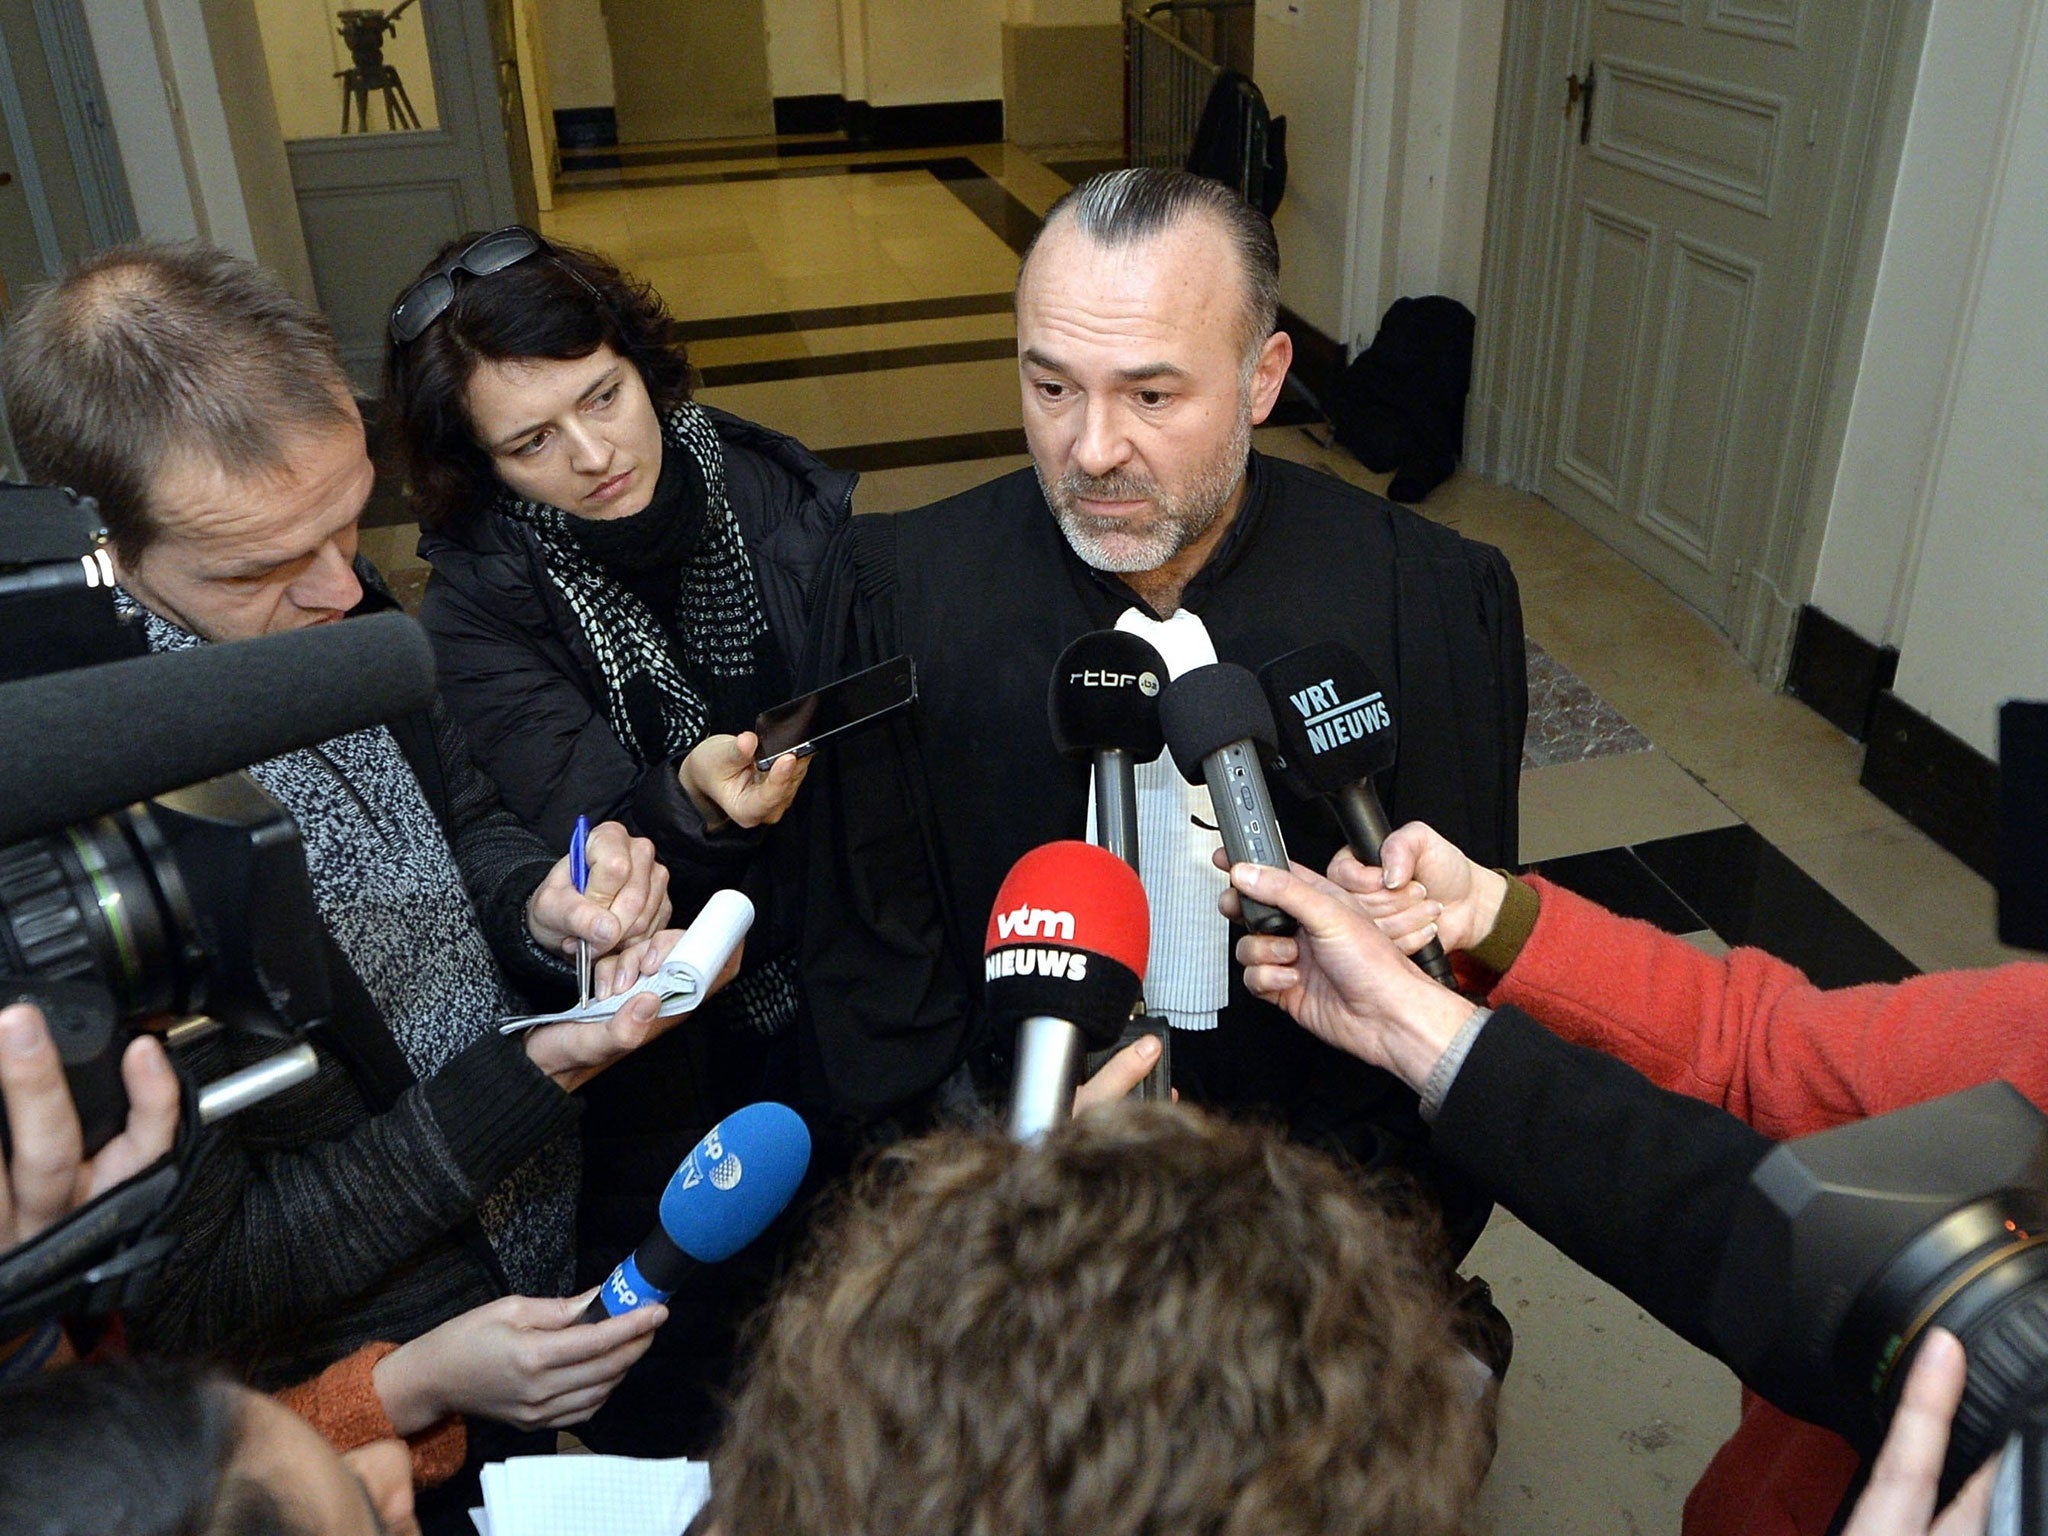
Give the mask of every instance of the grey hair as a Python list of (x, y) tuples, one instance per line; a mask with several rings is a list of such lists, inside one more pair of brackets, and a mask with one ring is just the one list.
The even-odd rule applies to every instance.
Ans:
[(168, 457), (181, 451), (201, 455), (235, 476), (283, 468), (285, 438), (299, 429), (338, 426), (354, 420), (350, 389), (328, 323), (261, 267), (204, 243), (133, 243), (97, 254), (33, 297), (17, 315), (0, 350), (0, 387), (21, 465), (32, 480), (64, 485), (96, 499), (117, 551), (132, 561), (155, 534), (149, 497), (153, 475)]
[(1021, 259), (1018, 283), (1020, 293), (1031, 256), (1042, 237), (1064, 218), (1099, 245), (1112, 248), (1135, 244), (1170, 230), (1191, 216), (1204, 216), (1218, 223), (1236, 254), (1244, 286), (1245, 351), (1253, 359), (1277, 325), (1279, 303), (1279, 249), (1271, 222), (1223, 182), (1184, 170), (1136, 167), (1094, 175), (1065, 194), (1053, 205)]

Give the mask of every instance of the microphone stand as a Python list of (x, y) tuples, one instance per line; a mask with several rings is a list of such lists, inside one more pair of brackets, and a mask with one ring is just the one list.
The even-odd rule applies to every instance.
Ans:
[[(1377, 866), (1381, 858), (1381, 849), (1392, 831), (1376, 791), (1369, 781), (1363, 780), (1340, 788), (1330, 798), (1347, 842), (1354, 854), (1365, 864)], [(1438, 982), (1455, 990), (1455, 977), (1440, 942), (1434, 938), (1411, 958), (1423, 971)]]

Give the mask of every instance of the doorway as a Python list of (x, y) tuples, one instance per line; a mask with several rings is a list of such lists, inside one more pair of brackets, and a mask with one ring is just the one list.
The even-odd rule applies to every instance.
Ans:
[(441, 244), (464, 231), (536, 219), (508, 0), (395, 0), (376, 10), (352, 0), (255, 0), (317, 297), (335, 332), (345, 366), (360, 393), (378, 393), (387, 316), (391, 302)]
[(775, 132), (764, 0), (602, 0), (612, 55), (619, 141), (626, 144), (771, 135)]
[(1823, 445), (1823, 404), (1846, 356), (1852, 380), (1858, 235), (1886, 208), (1897, 161), (1893, 115), (1909, 89), (1926, 18), (1926, 0), (1878, 0), (1866, 7), (1825, 6), (1814, 0), (1578, 0), (1568, 8), (1511, 0), (1475, 371), (1474, 462), (1489, 473), (1536, 491), (1672, 589), (1732, 638), (1760, 673), (1774, 671), (1799, 605), (1806, 522), (1825, 508), (1812, 483)]

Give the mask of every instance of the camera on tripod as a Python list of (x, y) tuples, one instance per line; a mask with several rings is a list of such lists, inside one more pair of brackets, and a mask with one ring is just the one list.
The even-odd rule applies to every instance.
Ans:
[[(331, 1004), (324, 941), (297, 827), (247, 773), (233, 773), (79, 816), (39, 817), (35, 775), (19, 770), (20, 755), (0, 749), (0, 790), (13, 840), (0, 847), (0, 1002), (28, 1001), (40, 1006), (60, 1053), (90, 1155), (118, 1133), (128, 1114), (119, 1061), (135, 1031), (160, 1032), (174, 1051), (225, 1029), (262, 1059), (185, 1094), (186, 1144), (201, 1126), (312, 1076), (318, 1060), (299, 1036), (325, 1018)], [(136, 725), (95, 686), (116, 667), (150, 667), (139, 621), (119, 608), (103, 529), (93, 502), (53, 488), (0, 484), (0, 715), (13, 731), (31, 729), (9, 704), (32, 688), (43, 703), (58, 688), (67, 714), (66, 735), (117, 742)], [(176, 1194), (177, 1169), (161, 1166), (94, 1202), (0, 1260), (0, 1332), (58, 1308), (122, 1304), (171, 1239), (148, 1231)]]

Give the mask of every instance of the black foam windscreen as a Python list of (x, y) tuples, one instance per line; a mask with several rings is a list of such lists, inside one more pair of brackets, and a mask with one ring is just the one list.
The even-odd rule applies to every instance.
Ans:
[(1398, 737), (1387, 698), (1374, 672), (1354, 650), (1338, 641), (1326, 641), (1299, 648), (1268, 663), (1258, 674), (1274, 715), (1282, 761), (1278, 766), (1279, 775), (1297, 792), (1312, 799), (1361, 782), (1394, 765)]
[(1202, 783), (1204, 758), (1238, 740), (1251, 740), (1270, 751), (1278, 749), (1274, 716), (1256, 676), (1242, 666), (1219, 662), (1190, 670), (1168, 684), (1160, 698), (1160, 715), (1166, 741), (1178, 768), (1191, 783)]
[(1165, 747), (1157, 700), (1168, 678), (1167, 668), (1154, 647), (1140, 637), (1115, 629), (1084, 634), (1067, 647), (1057, 662), (1050, 682), (1048, 709), (1052, 736), (1057, 750), (1068, 758), (1085, 758), (1098, 751), (1122, 750), (1136, 762), (1152, 762)]
[(426, 705), (435, 689), (435, 661), (424, 631), (404, 614), (386, 613), (238, 642), (213, 644), (15, 681), (0, 688), (0, 845), (5, 844), (408, 714)]

